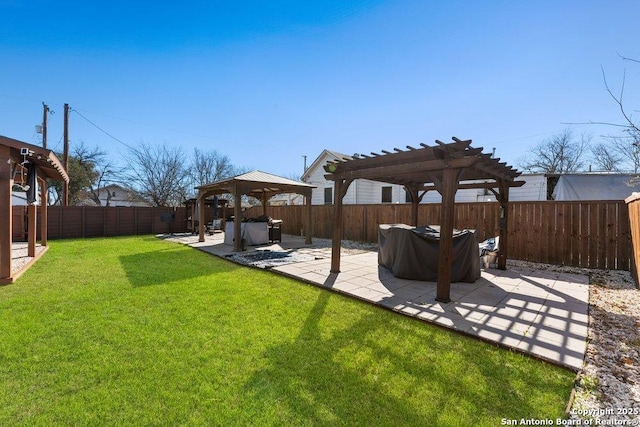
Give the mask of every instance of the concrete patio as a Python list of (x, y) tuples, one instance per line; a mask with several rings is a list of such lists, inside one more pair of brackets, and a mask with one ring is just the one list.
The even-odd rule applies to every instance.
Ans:
[[(480, 279), (473, 283), (451, 283), (451, 302), (445, 304), (435, 301), (436, 283), (395, 278), (386, 268), (378, 266), (377, 252), (359, 248), (342, 250), (341, 273), (330, 273), (330, 241), (316, 238), (312, 245), (305, 245), (302, 237), (283, 235), (283, 242), (252, 247), (242, 254), (260, 251), (267, 251), (302, 255), (301, 260), (271, 267), (272, 271), (381, 306), (396, 312), (445, 327), (552, 362), (576, 371), (581, 368), (585, 353), (588, 328), (588, 306), (589, 288), (587, 276), (509, 266), (508, 270), (483, 269)], [(189, 234), (161, 236), (227, 259), (235, 256), (231, 246), (223, 244), (223, 232), (206, 237), (205, 242), (198, 242), (198, 236)]]

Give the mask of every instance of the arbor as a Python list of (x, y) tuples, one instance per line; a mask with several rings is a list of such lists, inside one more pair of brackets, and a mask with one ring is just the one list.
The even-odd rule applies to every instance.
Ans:
[(530, 153), (522, 158), (518, 162), (518, 166), (525, 171), (530, 172), (555, 173), (568, 173), (575, 172), (584, 167), (585, 157), (590, 144), (590, 137), (584, 134), (576, 138), (570, 128), (563, 131), (544, 140), (536, 146), (530, 149)]
[(187, 196), (189, 178), (185, 153), (179, 148), (170, 148), (165, 144), (158, 146), (141, 143), (138, 147), (129, 149), (127, 161), (128, 167), (125, 175), (128, 181), (126, 185), (137, 192), (154, 206), (180, 206)]

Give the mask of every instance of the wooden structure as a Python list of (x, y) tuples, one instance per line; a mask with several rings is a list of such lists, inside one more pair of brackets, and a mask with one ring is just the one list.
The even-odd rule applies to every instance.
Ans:
[[(277, 194), (288, 193), (302, 194), (305, 198), (305, 207), (307, 212), (305, 232), (306, 236), (305, 243), (311, 244), (311, 196), (314, 186), (263, 172), (259, 171), (252, 171), (235, 177), (196, 187), (198, 191), (199, 218), (205, 218), (205, 202), (206, 198), (214, 195), (231, 193), (234, 197), (234, 236), (241, 236), (241, 220), (242, 216), (241, 201), (243, 195), (251, 196), (261, 200), (264, 214), (268, 214), (267, 205), (268, 198)], [(205, 242), (205, 224), (202, 220), (199, 224), (199, 242)], [(242, 251), (242, 244), (241, 239), (235, 239), (233, 250), (237, 252)]]
[(624, 200), (628, 207), (629, 219), (632, 241), (632, 252), (631, 275), (636, 285), (636, 287), (640, 289), (640, 273), (638, 267), (640, 264), (640, 193), (634, 192), (633, 194)]
[[(183, 203), (186, 209), (186, 229), (194, 234), (198, 231), (199, 220), (198, 199), (196, 198), (190, 198)], [(207, 224), (210, 218), (212, 222), (215, 219), (213, 213), (216, 208), (218, 212), (218, 218), (226, 218), (226, 208), (229, 200), (224, 199), (217, 199), (206, 199), (204, 203), (206, 207), (210, 208), (211, 216), (205, 212), (206, 215), (203, 221)]]
[[(14, 183), (18, 183), (24, 187), (29, 184), (34, 200), (38, 184), (40, 188), (41, 226), (40, 231), (41, 245), (46, 248), (47, 244), (47, 179), (62, 181), (68, 184), (69, 178), (64, 168), (53, 152), (44, 148), (6, 137), (0, 135), (0, 284), (13, 283), (32, 263), (16, 272), (12, 272), (12, 190)], [(32, 201), (28, 207), (28, 256), (36, 260), (44, 251), (36, 255), (36, 242), (37, 212), (36, 202)], [(32, 181), (27, 183), (27, 171), (30, 171)]]
[(394, 149), (396, 152), (371, 153), (371, 156), (357, 155), (339, 160), (327, 162), (324, 168), (327, 173), (326, 179), (334, 181), (334, 229), (332, 239), (332, 252), (331, 271), (335, 273), (340, 272), (340, 252), (343, 233), (343, 207), (342, 200), (350, 184), (356, 179), (364, 179), (402, 185), (410, 196), (412, 205), (412, 225), (417, 225), (419, 203), (428, 191), (435, 190), (442, 196), (440, 219), (441, 239), (440, 237), (438, 276), (436, 301), (450, 302), (450, 286), (453, 240), (455, 199), (456, 190), (464, 188), (486, 188), (494, 194), (500, 205), (499, 231), (500, 241), (500, 251), (498, 259), (498, 268), (506, 269), (509, 188), (523, 185), (525, 181), (514, 181), (521, 173), (488, 154), (482, 154), (482, 148), (471, 148), (471, 140), (464, 141), (454, 137), (452, 143), (444, 143), (436, 140), (436, 146), (421, 145), (421, 149), (407, 146), (407, 150)]

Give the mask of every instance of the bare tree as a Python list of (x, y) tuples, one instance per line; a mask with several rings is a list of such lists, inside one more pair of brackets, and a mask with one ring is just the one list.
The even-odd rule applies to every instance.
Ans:
[(186, 165), (186, 157), (183, 151), (178, 148), (171, 148), (164, 144), (160, 146), (153, 146), (142, 142), (138, 147), (129, 150), (127, 178), (129, 187), (136, 191), (145, 199), (155, 206), (179, 206), (186, 199), (188, 191), (188, 171)]
[(193, 187), (221, 180), (233, 176), (235, 173), (236, 169), (227, 155), (223, 155), (216, 151), (204, 152), (196, 148), (194, 152), (191, 166), (188, 173)]
[(571, 130), (567, 129), (543, 141), (536, 146), (530, 149), (530, 154), (520, 159), (518, 163), (519, 167), (528, 172), (561, 173), (566, 173), (575, 172), (583, 168), (585, 161), (585, 155), (589, 147), (590, 141), (590, 137), (584, 134), (580, 135), (576, 140)]
[[(72, 205), (84, 204), (89, 200), (100, 206), (100, 200), (98, 196), (98, 189), (108, 183), (115, 182), (118, 178), (119, 170), (113, 167), (112, 163), (107, 159), (107, 153), (99, 148), (88, 148), (82, 140), (73, 150), (69, 157), (69, 166), (68, 173), (70, 178), (69, 187), (69, 203)], [(63, 186), (61, 182), (52, 180), (49, 184), (51, 204), (57, 204), (60, 200), (63, 190)]]
[(623, 162), (623, 155), (616, 149), (609, 144), (599, 143), (592, 146), (590, 150), (597, 170), (611, 172), (621, 170)]

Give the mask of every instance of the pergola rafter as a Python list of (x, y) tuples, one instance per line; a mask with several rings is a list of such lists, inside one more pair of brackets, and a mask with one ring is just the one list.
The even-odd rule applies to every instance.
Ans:
[(453, 137), (453, 142), (447, 143), (436, 140), (436, 145), (430, 146), (421, 143), (419, 149), (407, 145), (406, 150), (395, 148), (393, 152), (382, 150), (382, 154), (372, 152), (370, 156), (358, 154), (353, 156), (327, 162), (324, 168), (327, 173), (326, 179), (334, 181), (335, 193), (331, 272), (340, 272), (340, 250), (343, 231), (342, 226), (342, 200), (350, 184), (356, 179), (366, 179), (381, 182), (402, 185), (408, 191), (412, 204), (412, 224), (417, 226), (418, 205), (428, 191), (435, 190), (442, 195), (442, 205), (440, 222), (441, 232), (439, 255), (438, 286), (436, 300), (445, 302), (449, 302), (454, 221), (455, 195), (458, 189), (488, 189), (494, 193), (501, 207), (499, 230), (500, 239), (498, 268), (506, 269), (507, 245), (507, 238), (506, 234), (509, 193), (509, 188), (522, 186), (525, 181), (515, 181), (520, 172), (488, 154), (482, 153), (483, 149), (471, 147), (471, 140), (463, 140)]

